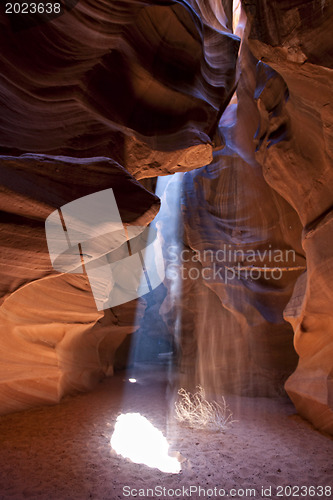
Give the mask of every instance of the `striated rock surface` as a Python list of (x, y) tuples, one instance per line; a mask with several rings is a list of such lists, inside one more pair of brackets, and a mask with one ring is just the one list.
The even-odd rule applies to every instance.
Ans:
[[(210, 30), (209, 39), (213, 49), (202, 42), (207, 38), (199, 18), (186, 2), (144, 1), (127, 0), (120, 5), (111, 1), (102, 7), (100, 2), (81, 1), (71, 10), (64, 9), (64, 13), (55, 20), (29, 29), (13, 30), (10, 16), (1, 13), (1, 52), (0, 63), (2, 76), (0, 102), (3, 108), (0, 126), (0, 146), (5, 153), (30, 152), (84, 157), (101, 156), (111, 157), (138, 174), (138, 165), (145, 170), (141, 177), (201, 166), (211, 161), (211, 141), (220, 107), (227, 102), (234, 80), (239, 40), (228, 33)], [(213, 54), (223, 54), (223, 64), (217, 65)], [(159, 150), (165, 152), (160, 158)]]
[(237, 96), (221, 118), (220, 129), (228, 146), (224, 150), (215, 152), (213, 162), (207, 167), (185, 174), (182, 185), (183, 239), (185, 246), (177, 251), (183, 256), (177, 261), (173, 257), (168, 261), (169, 275), (172, 279), (170, 289), (175, 288), (178, 294), (178, 301), (166, 300), (161, 309), (165, 322), (177, 331), (177, 320), (181, 323), (180, 346), (182, 355), (180, 383), (188, 386), (203, 385), (207, 391), (217, 394), (227, 391), (248, 395), (264, 396), (282, 394), (284, 382), (296, 367), (297, 357), (292, 345), (293, 339), (292, 327), (283, 319), (283, 311), (290, 298), (297, 278), (304, 270), (306, 265), (301, 242), (301, 224), (295, 209), (265, 182), (260, 166), (255, 159), (255, 145), (253, 140), (256, 124), (251, 124), (242, 135), (241, 142), (238, 119), (245, 111), (257, 117), (254, 101), (249, 99), (251, 88), (248, 84), (244, 93), (244, 79), (250, 75), (245, 68), (238, 87)]
[(332, 47), (331, 27), (333, 8), (331, 2), (258, 2), (244, 1), (243, 4), (250, 20), (249, 46), (255, 57), (261, 60), (257, 65), (255, 96), (260, 116), (260, 124), (257, 135), (258, 145), (256, 159), (261, 164), (266, 181), (294, 207), (303, 226), (302, 241), (308, 269), (299, 277), (292, 297), (285, 311), (285, 318), (292, 324), (295, 334), (294, 344), (299, 357), (298, 367), (286, 384), (286, 389), (299, 412), (324, 431), (333, 433), (333, 388), (332, 384), (333, 356), (332, 332), (333, 322), (331, 303), (332, 297), (332, 208), (333, 177), (332, 162)]
[[(102, 376), (112, 373), (115, 353), (125, 337), (134, 332), (145, 317), (159, 330), (174, 336), (182, 351), (181, 380), (188, 385), (201, 383), (212, 392), (232, 391), (248, 395), (272, 395), (280, 393), (287, 376), (286, 389), (299, 412), (321, 429), (333, 433), (333, 378), (332, 255), (330, 246), (332, 227), (332, 3), (327, 1), (244, 0), (240, 2), (205, 0), (102, 2), (82, 0), (51, 21), (29, 27), (0, 12), (0, 99), (1, 253), (0, 413), (48, 402), (57, 402), (66, 392), (89, 389)], [(58, 274), (52, 269), (46, 245), (44, 221), (52, 211), (79, 197), (112, 187), (125, 225), (147, 226), (159, 210), (159, 199), (135, 180), (184, 171), (181, 200), (177, 183), (170, 183), (165, 198), (170, 200), (166, 215), (158, 222), (167, 252), (168, 241), (176, 245), (177, 263), (166, 254), (167, 280), (153, 298), (138, 300), (98, 313), (85, 274)], [(172, 215), (183, 210), (180, 227), (171, 224)], [(149, 328), (142, 323), (140, 330), (149, 337)]]
[(1, 293), (2, 297), (29, 282), (53, 273), (45, 235), (45, 220), (54, 210), (75, 199), (109, 188), (113, 189), (122, 220), (125, 225), (147, 225), (154, 217), (159, 210), (160, 200), (147, 190), (116, 162), (107, 158), (80, 159), (27, 154), (19, 157), (0, 157), (1, 167), (0, 175), (1, 181), (1, 209), (2, 213), (1, 232), (1, 260), (2, 268)]
[[(320, 429), (332, 433), (332, 331), (331, 290), (332, 253), (330, 247), (331, 236), (332, 178), (332, 88), (330, 23), (332, 19), (332, 6), (327, 2), (286, 2), (244, 1), (237, 32), (242, 34), (237, 92), (221, 118), (220, 129), (227, 147), (223, 152), (215, 152), (213, 163), (204, 169), (186, 174), (183, 185), (184, 225), (187, 262), (178, 264), (183, 275), (180, 306), (165, 301), (162, 310), (167, 322), (175, 314), (182, 319), (183, 382), (190, 385), (200, 382), (212, 391), (230, 390), (248, 394), (271, 394), (282, 389), (282, 382), (290, 375), (285, 386), (298, 411)], [(249, 278), (250, 267), (272, 266), (272, 257), (269, 262), (261, 257), (268, 247), (275, 251), (286, 251), (293, 259), (274, 264), (283, 274), (279, 280)], [(211, 24), (219, 24), (221, 19), (206, 8), (205, 15)], [(231, 249), (231, 258), (217, 261), (218, 251)], [(258, 260), (246, 264), (246, 254), (255, 250)], [(292, 334), (299, 359), (296, 371), (292, 374), (296, 361), (292, 346)], [(234, 280), (231, 270), (240, 260), (241, 270)], [(213, 263), (210, 251), (216, 254)], [(232, 279), (226, 284), (228, 273)], [(294, 333), (284, 319), (292, 325)]]
[(58, 402), (63, 395), (74, 390), (86, 390), (92, 387), (101, 376), (112, 373), (114, 352), (127, 335), (134, 330), (145, 302), (142, 298), (103, 312), (97, 311), (87, 276), (83, 274), (60, 274), (52, 269), (45, 236), (45, 219), (56, 209), (74, 199), (112, 187), (123, 223), (128, 226), (135, 225), (146, 226), (154, 217), (158, 211), (160, 203), (157, 197), (145, 189), (121, 166), (108, 158), (79, 159), (28, 154), (17, 157), (1, 157), (1, 242), (0, 263), (2, 304), (0, 308), (0, 358), (0, 408), (2, 413), (16, 410), (47, 402)]
[(292, 329), (283, 319), (283, 311), (291, 295), (296, 278), (305, 268), (303, 253), (299, 244), (300, 224), (293, 209), (265, 183), (259, 168), (248, 165), (236, 154), (230, 151), (216, 153), (213, 164), (193, 174), (186, 174), (184, 180), (184, 219), (185, 243), (194, 251), (184, 266), (183, 294), (192, 297), (185, 306), (184, 318), (190, 319), (194, 325), (184, 324), (184, 337), (191, 331), (195, 341), (190, 351), (188, 349), (191, 344), (187, 338), (183, 361), (185, 370), (189, 368), (191, 377), (191, 360), (195, 353), (197, 382), (218, 394), (227, 390), (245, 395), (267, 396), (282, 393), (284, 381), (295, 367), (297, 358), (292, 346)]
[[(52, 269), (46, 242), (44, 223), (49, 214), (70, 201), (109, 188), (113, 189), (122, 221), (127, 226), (145, 226), (153, 219), (159, 209), (159, 199), (134, 180), (197, 168), (211, 162), (214, 136), (219, 115), (229, 101), (234, 83), (239, 40), (231, 34), (205, 28), (195, 11), (185, 2), (143, 1), (108, 2), (104, 4), (84, 0), (70, 6), (62, 4), (64, 12), (49, 22), (36, 23), (34, 19), (7, 15), (0, 9), (1, 40), (0, 79), (1, 227), (1, 320), (0, 412), (12, 411), (44, 402), (57, 402), (66, 392), (89, 389), (100, 376), (112, 373), (114, 352), (125, 337), (137, 329), (145, 302), (143, 298), (100, 313), (96, 309), (86, 275), (60, 275)], [(217, 65), (216, 56), (223, 53), (223, 65)]]

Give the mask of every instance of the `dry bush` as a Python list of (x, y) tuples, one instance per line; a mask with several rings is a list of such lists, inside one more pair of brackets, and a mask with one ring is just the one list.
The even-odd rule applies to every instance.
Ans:
[(178, 390), (180, 398), (175, 404), (176, 417), (178, 421), (185, 423), (191, 427), (196, 428), (220, 431), (225, 431), (229, 425), (233, 422), (232, 418), (232, 414), (222, 396), (221, 405), (215, 401), (211, 402), (207, 401), (205, 397), (205, 391), (201, 386), (197, 386), (197, 391), (193, 394), (182, 388)]

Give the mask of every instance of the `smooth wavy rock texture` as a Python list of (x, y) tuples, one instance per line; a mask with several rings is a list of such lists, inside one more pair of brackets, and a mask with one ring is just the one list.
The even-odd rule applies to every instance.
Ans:
[[(184, 238), (187, 260), (183, 270), (187, 279), (183, 281), (177, 306), (165, 302), (161, 310), (167, 323), (177, 313), (182, 320), (182, 382), (191, 388), (198, 382), (218, 394), (225, 389), (243, 394), (264, 395), (278, 393), (289, 374), (285, 387), (300, 414), (326, 432), (333, 433), (332, 392), (332, 287), (331, 214), (333, 185), (332, 170), (332, 77), (330, 57), (331, 38), (329, 32), (332, 8), (327, 2), (259, 2), (244, 1), (239, 30), (243, 25), (242, 45), (239, 58), (239, 77), (236, 95), (222, 116), (220, 127), (226, 146), (224, 150), (215, 152), (213, 162), (203, 170), (185, 173), (183, 185)], [(265, 266), (281, 268), (282, 280), (246, 278), (252, 266)], [(273, 251), (284, 249), (293, 259), (277, 263), (262, 258), (268, 247)], [(228, 258), (228, 250), (233, 257), (239, 249), (258, 252), (258, 261), (247, 264), (241, 258)], [(239, 261), (242, 267), (240, 277), (225, 284), (225, 274)], [(226, 256), (219, 262), (215, 255), (224, 250)], [(290, 322), (294, 331), (294, 349), (292, 343), (292, 330), (284, 319)], [(245, 12), (248, 17), (246, 28), (244, 21)]]
[(32, 26), (5, 15), (3, 4), (0, 11), (1, 67), (0, 92), (1, 113), (0, 124), (2, 237), (1, 242), (1, 295), (4, 302), (1, 310), (2, 324), (0, 411), (7, 412), (45, 402), (58, 402), (62, 395), (76, 389), (89, 389), (102, 373), (111, 373), (115, 349), (127, 335), (137, 328), (143, 299), (100, 313), (96, 311), (88, 282), (84, 275), (60, 275), (52, 269), (45, 237), (44, 223), (50, 212), (73, 200), (112, 186), (122, 221), (127, 225), (147, 225), (158, 211), (159, 199), (143, 188), (135, 179), (193, 169), (212, 162), (212, 146), (219, 115), (230, 99), (234, 83), (239, 39), (228, 32), (222, 32), (203, 25), (197, 13), (185, 2), (159, 1), (133, 1), (117, 2), (86, 1), (61, 3), (65, 12), (51, 21)]
[[(54, 21), (21, 31), (13, 31), (7, 15), (1, 15), (1, 90), (0, 101), (3, 109), (0, 128), (0, 145), (6, 153), (26, 152), (56, 154), (85, 157), (98, 156), (112, 157), (126, 167), (126, 157), (133, 154), (130, 137), (145, 144), (137, 159), (142, 160), (142, 151), (149, 146), (150, 153), (144, 150), (146, 170), (157, 175), (162, 172), (155, 163), (162, 163), (157, 151), (173, 152), (170, 174), (175, 167), (195, 168), (211, 161), (211, 144), (220, 108), (227, 104), (234, 82), (239, 39), (228, 32), (222, 33), (202, 25), (201, 20), (186, 2), (158, 1), (152, 2), (131, 0), (119, 2), (80, 1), (74, 9), (67, 11)], [(193, 148), (195, 153), (184, 157), (184, 150)]]
[(302, 242), (308, 268), (298, 279), (290, 302), (285, 310), (285, 318), (293, 325), (295, 349), (299, 356), (298, 367), (286, 383), (286, 389), (299, 412), (322, 430), (333, 433), (332, 379), (333, 367), (333, 320), (331, 304), (333, 292), (332, 285), (332, 194), (333, 190), (332, 149), (332, 42), (331, 29), (333, 6), (331, 2), (286, 2), (244, 1), (243, 5), (251, 23), (249, 46), (254, 56), (262, 61), (257, 64), (255, 96), (260, 117), (257, 138), (258, 142), (256, 159), (262, 166), (264, 177), (268, 184), (289, 202), (296, 211), (303, 227)]
[[(211, 165), (195, 174), (186, 174), (184, 180), (184, 219), (185, 243), (194, 251), (184, 269), (183, 296), (192, 298), (183, 302), (184, 333), (183, 363), (188, 370), (190, 379), (194, 379), (191, 366), (196, 358), (198, 383), (202, 383), (217, 394), (229, 391), (244, 395), (263, 396), (281, 394), (283, 383), (289, 374), (295, 369), (297, 358), (292, 346), (292, 329), (283, 319), (283, 311), (290, 298), (295, 280), (305, 270), (305, 261), (299, 238), (301, 227), (294, 210), (278, 195), (265, 182), (258, 167), (250, 166), (231, 152), (217, 152)], [(252, 210), (260, 198), (260, 210)], [(199, 274), (200, 279), (190, 279)]]
[[(81, 0), (74, 6), (64, 5), (64, 14), (49, 22), (17, 30), (0, 7), (0, 95), (1, 211), (1, 294), (4, 299), (0, 310), (1, 326), (0, 413), (58, 400), (70, 391), (90, 389), (101, 376), (112, 373), (116, 349), (146, 314), (170, 330), (179, 342), (183, 355), (181, 365), (184, 382), (200, 385), (218, 394), (225, 390), (250, 395), (276, 395), (285, 387), (300, 414), (322, 430), (333, 433), (333, 398), (332, 233), (332, 4), (328, 1), (242, 0), (242, 4), (228, 0), (151, 1), (143, 0)], [(168, 294), (161, 292), (151, 308), (143, 299), (100, 313), (95, 308), (85, 275), (61, 275), (51, 269), (44, 232), (44, 221), (52, 211), (77, 198), (112, 186), (123, 221), (130, 225), (148, 225), (159, 209), (159, 199), (136, 180), (183, 171), (182, 223), (177, 236), (184, 232), (183, 245), (190, 255), (201, 252), (193, 267), (213, 274), (213, 279), (184, 280), (178, 294), (167, 281)], [(227, 245), (230, 250), (257, 254), (255, 262), (240, 258), (241, 276), (227, 284), (203, 255), (204, 250), (220, 251)], [(248, 267), (272, 266), (272, 258), (262, 256), (265, 250), (290, 252), (287, 259), (274, 265), (283, 272), (280, 280), (247, 278)], [(224, 273), (236, 263), (226, 260), (220, 265)]]
[(140, 299), (104, 312), (97, 311), (86, 274), (60, 274), (53, 270), (49, 256), (45, 234), (45, 220), (54, 210), (75, 199), (112, 187), (123, 223), (129, 226), (146, 226), (158, 212), (160, 202), (157, 197), (145, 189), (122, 166), (107, 158), (78, 159), (66, 157), (26, 154), (18, 157), (1, 157), (1, 247), (0, 257), (2, 305), (0, 309), (1, 336), (0, 387), (0, 403), (1, 413), (24, 408), (45, 402), (58, 402), (63, 394), (77, 390), (90, 389), (102, 374), (112, 373), (114, 352), (127, 335), (135, 329), (135, 325), (139, 320), (144, 299)]

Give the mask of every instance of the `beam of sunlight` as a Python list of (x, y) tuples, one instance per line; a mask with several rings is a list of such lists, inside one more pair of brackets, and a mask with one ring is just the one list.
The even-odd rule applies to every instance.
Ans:
[[(183, 172), (172, 175), (157, 178), (156, 193), (161, 199), (161, 209), (148, 228), (156, 233), (162, 249), (164, 266), (167, 275), (163, 285), (143, 296), (137, 304), (135, 324), (139, 327), (133, 335), (128, 354), (126, 375), (123, 394), (123, 403), (125, 408), (133, 396), (133, 392), (145, 394), (149, 386), (159, 394), (160, 407), (159, 411), (164, 415), (169, 413), (168, 405), (172, 396), (169, 384), (173, 383), (174, 371), (177, 370), (179, 314), (177, 305), (181, 286), (181, 282), (177, 271), (180, 251), (182, 247), (182, 235), (179, 225), (180, 218)], [(178, 473), (182, 470), (179, 459), (168, 455), (169, 446), (166, 437), (145, 418), (139, 413), (141, 409), (138, 405), (133, 414), (123, 414), (118, 417), (110, 443), (115, 452), (133, 462), (143, 464), (166, 473)], [(145, 262), (153, 262), (156, 258), (153, 247), (145, 249)], [(145, 407), (145, 413), (149, 419), (149, 402)], [(172, 318), (173, 324), (168, 324), (168, 318)]]
[(241, 1), (239, 0), (233, 0), (233, 33), (237, 34), (238, 36), (237, 29), (240, 23), (241, 15)]
[(180, 172), (169, 176), (163, 177), (159, 177), (157, 181), (156, 193), (161, 199), (161, 209), (154, 221), (158, 230), (161, 234), (164, 243), (163, 248), (166, 267), (166, 278), (171, 280), (169, 284), (171, 295), (177, 295), (181, 286), (181, 280), (174, 277), (170, 279), (170, 274), (172, 274), (172, 266), (168, 265), (171, 257), (174, 263), (175, 256), (179, 256), (183, 247), (182, 236), (180, 225), (181, 211), (180, 200), (181, 196), (182, 184), (184, 173)]
[(161, 471), (167, 473), (179, 473), (181, 469), (180, 463), (176, 457), (172, 457), (168, 455), (168, 442), (161, 432), (148, 421), (145, 417), (138, 413), (129, 413), (125, 414), (121, 414), (117, 419), (112, 437), (110, 442), (113, 449), (119, 454), (135, 463), (144, 464), (152, 468), (157, 468)]
[[(179, 300), (181, 284), (177, 270), (178, 264), (177, 260), (182, 247), (182, 235), (180, 234), (179, 223), (181, 209), (180, 203), (183, 173), (177, 173), (173, 175), (158, 177), (155, 192), (161, 199), (161, 209), (150, 225), (149, 230), (157, 232), (157, 238), (161, 244), (165, 271), (165, 279), (164, 284), (168, 289), (169, 295), (163, 307), (165, 309), (173, 307), (172, 300)], [(131, 346), (128, 359), (128, 378), (138, 378), (139, 364), (145, 362), (155, 362), (171, 366), (176, 355), (176, 347), (178, 340), (178, 327), (172, 329), (173, 342), (168, 340), (166, 333), (166, 328), (159, 338), (157, 331), (162, 320), (157, 316), (153, 316), (152, 312), (155, 300), (160, 300), (158, 296), (152, 292), (143, 297), (147, 302), (147, 311), (142, 315), (142, 307), (138, 307), (136, 315), (136, 324), (140, 325), (136, 339)], [(152, 246), (145, 249), (145, 260), (152, 263), (155, 259), (155, 250)]]

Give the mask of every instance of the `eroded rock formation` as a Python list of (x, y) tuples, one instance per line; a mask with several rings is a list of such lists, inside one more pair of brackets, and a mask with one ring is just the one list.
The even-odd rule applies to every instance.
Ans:
[[(240, 16), (239, 32), (244, 31), (239, 59), (239, 76), (236, 96), (221, 118), (220, 129), (227, 147), (221, 152), (215, 152), (213, 163), (204, 169), (186, 174), (184, 184), (184, 241), (194, 253), (183, 266), (187, 280), (182, 281), (181, 307), (164, 304), (163, 312), (167, 321), (180, 310), (179, 315), (182, 319), (183, 380), (192, 386), (199, 382), (214, 391), (231, 390), (247, 394), (273, 394), (290, 373), (285, 387), (299, 412), (324, 431), (332, 432), (332, 352), (330, 299), (332, 295), (330, 273), (331, 266), (330, 229), (332, 198), (332, 147), (331, 120), (332, 80), (328, 18), (331, 18), (331, 8), (327, 3), (309, 2), (301, 5), (279, 2), (243, 2), (246, 11)], [(245, 274), (258, 265), (279, 268), (282, 274), (279, 280), (265, 279), (254, 280)], [(258, 262), (240, 262), (242, 271), (226, 285), (229, 270), (242, 259), (234, 257), (239, 248), (244, 252), (257, 250)], [(268, 247), (290, 251), (293, 259), (278, 263), (271, 258), (265, 261), (262, 257)], [(291, 345), (292, 331), (283, 317), (294, 327), (294, 347), (299, 357), (297, 368), (291, 376), (296, 359)], [(231, 250), (231, 257), (218, 260), (218, 252), (222, 249)], [(311, 44), (309, 33), (320, 37), (321, 44)], [(244, 23), (244, 13), (248, 14), (248, 22)], [(216, 254), (212, 263), (211, 250)], [(222, 273), (216, 273), (216, 264)]]
[[(255, 8), (251, 2), (243, 2), (251, 22), (249, 46), (253, 54), (265, 64), (258, 65), (256, 98), (260, 115), (260, 128), (258, 150), (256, 157), (262, 166), (265, 180), (295, 208), (303, 227), (302, 242), (306, 257), (307, 271), (298, 278), (291, 301), (285, 310), (285, 318), (293, 325), (295, 336), (295, 347), (299, 357), (298, 367), (286, 384), (286, 389), (299, 412), (325, 431), (333, 433), (332, 381), (332, 362), (333, 356), (332, 333), (333, 318), (330, 304), (333, 293), (331, 276), (332, 270), (332, 254), (330, 248), (332, 225), (332, 193), (333, 189), (332, 146), (332, 40), (330, 33), (333, 7), (330, 2), (308, 1), (292, 5), (288, 2), (258, 2)], [(266, 13), (259, 26), (260, 13)]]
[[(101, 313), (96, 310), (86, 275), (60, 275), (52, 269), (45, 240), (44, 221), (53, 210), (79, 197), (113, 187), (122, 219), (126, 225), (148, 225), (158, 211), (159, 199), (134, 180), (180, 171), (185, 171), (182, 200), (184, 243), (189, 261), (183, 263), (186, 276), (177, 292), (167, 278), (168, 295), (159, 294), (161, 307), (147, 308), (174, 333), (181, 321), (182, 369), (193, 383), (200, 382), (216, 392), (231, 390), (242, 394), (265, 395), (278, 394), (287, 376), (286, 389), (299, 412), (320, 428), (333, 433), (332, 394), (332, 253), (330, 249), (332, 193), (332, 38), (330, 32), (333, 5), (326, 1), (243, 0), (241, 13), (230, 0), (150, 1), (99, 2), (82, 0), (50, 22), (21, 29), (1, 11), (0, 143), (3, 222), (1, 226), (1, 333), (0, 412), (7, 412), (45, 402), (57, 402), (65, 392), (90, 388), (99, 377), (112, 372), (114, 352), (128, 334), (135, 330), (146, 306), (144, 298)], [(268, 267), (270, 275), (254, 279), (248, 272)], [(222, 250), (231, 251), (231, 257), (216, 263), (216, 253)], [(225, 275), (238, 265), (240, 273), (226, 284)], [(198, 280), (187, 277), (191, 268), (199, 272)], [(281, 278), (271, 280), (275, 268), (281, 271)], [(280, 261), (271, 257), (284, 251)], [(222, 268), (217, 274), (214, 263)]]
[(27, 154), (19, 157), (2, 157), (0, 174), (2, 187), (1, 200), (2, 219), (1, 226), (1, 283), (2, 305), (0, 309), (1, 335), (0, 391), (1, 411), (11, 411), (43, 402), (57, 402), (63, 394), (76, 389), (88, 389), (104, 373), (112, 371), (113, 353), (129, 332), (133, 332), (138, 303), (134, 302), (103, 312), (97, 311), (87, 276), (83, 274), (60, 274), (52, 269), (45, 234), (45, 220), (53, 211), (72, 200), (112, 187), (123, 222), (127, 225), (147, 225), (159, 210), (159, 199), (141, 186), (125, 169), (115, 162), (105, 158), (97, 158), (88, 160)]
[[(205, 32), (199, 18), (186, 2), (144, 1), (127, 0), (119, 4), (110, 2), (102, 8), (99, 2), (80, 2), (55, 20), (29, 29), (13, 30), (10, 15), (1, 15), (1, 84), (3, 108), (0, 146), (7, 152), (62, 154), (78, 157), (104, 156), (113, 158), (137, 173), (138, 166), (146, 159), (145, 176), (159, 175), (163, 170), (172, 172), (175, 167), (192, 168), (202, 165), (211, 160), (211, 138), (220, 106), (224, 106), (235, 81), (235, 68), (239, 41), (229, 33)], [(223, 53), (223, 65), (218, 65), (203, 42), (209, 36), (210, 43), (214, 43), (213, 53)], [(166, 160), (166, 151), (174, 154)], [(156, 150), (164, 152), (162, 159)]]
[[(2, 195), (1, 252), (1, 347), (0, 412), (7, 412), (44, 402), (57, 402), (63, 394), (75, 389), (88, 389), (100, 375), (112, 372), (114, 352), (126, 335), (137, 328), (144, 298), (102, 313), (96, 309), (86, 275), (60, 275), (52, 269), (46, 242), (44, 223), (50, 213), (68, 202), (110, 187), (114, 192), (122, 221), (126, 225), (146, 226), (158, 212), (159, 200), (134, 179), (192, 169), (209, 163), (212, 158), (212, 140), (221, 111), (227, 104), (233, 88), (239, 40), (228, 33), (207, 32), (195, 12), (184, 2), (149, 2), (125, 1), (120, 5), (110, 2), (102, 8), (100, 2), (82, 2), (72, 9), (64, 6), (65, 12), (51, 21), (29, 27), (23, 18), (6, 16), (1, 6), (1, 112), (0, 130)], [(215, 50), (224, 54), (224, 65), (219, 67), (211, 57)], [(215, 44), (213, 51), (202, 42), (208, 39)]]

